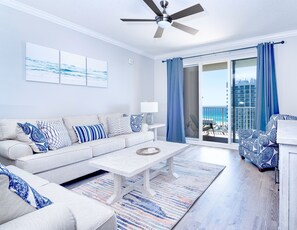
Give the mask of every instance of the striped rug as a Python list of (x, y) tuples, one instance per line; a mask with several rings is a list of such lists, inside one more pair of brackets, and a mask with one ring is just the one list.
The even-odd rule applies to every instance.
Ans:
[[(118, 229), (165, 229), (172, 229), (190, 208), (193, 204), (210, 185), (225, 167), (223, 166), (199, 162), (179, 161), (174, 161), (174, 170), (180, 176), (175, 180), (164, 175), (160, 175), (154, 178), (151, 182), (151, 188), (156, 191), (156, 195), (152, 197), (146, 196), (135, 190), (126, 195), (119, 201), (110, 206), (116, 211)], [(95, 179), (72, 189), (75, 192), (92, 198), (104, 203), (112, 195), (113, 189), (113, 181), (111, 173), (107, 173)], [(130, 180), (132, 182), (141, 179), (141, 177), (137, 177)]]

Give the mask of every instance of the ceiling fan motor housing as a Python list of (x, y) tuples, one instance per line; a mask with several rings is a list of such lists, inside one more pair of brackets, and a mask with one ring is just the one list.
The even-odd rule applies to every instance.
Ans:
[(166, 1), (160, 1), (160, 3), (161, 7), (165, 9), (165, 7), (166, 9), (168, 5), (168, 1), (164, 0)]

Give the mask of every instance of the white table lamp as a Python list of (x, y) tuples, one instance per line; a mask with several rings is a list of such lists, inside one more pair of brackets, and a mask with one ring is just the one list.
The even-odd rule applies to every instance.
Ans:
[(141, 112), (143, 113), (147, 113), (146, 117), (146, 121), (148, 125), (152, 125), (154, 123), (153, 114), (154, 113), (158, 112), (158, 102), (141, 102)]

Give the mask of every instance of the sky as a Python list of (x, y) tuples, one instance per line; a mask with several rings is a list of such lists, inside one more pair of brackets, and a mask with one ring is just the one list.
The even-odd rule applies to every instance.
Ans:
[[(217, 70), (204, 72), (203, 71), (201, 80), (202, 100), (203, 106), (227, 106), (226, 99), (226, 84), (228, 81), (228, 71), (229, 70), (226, 69), (222, 70)], [(256, 71), (256, 67), (254, 66), (250, 66), (248, 67), (241, 67), (236, 69), (235, 76), (236, 80), (250, 80), (251, 78), (255, 78)]]

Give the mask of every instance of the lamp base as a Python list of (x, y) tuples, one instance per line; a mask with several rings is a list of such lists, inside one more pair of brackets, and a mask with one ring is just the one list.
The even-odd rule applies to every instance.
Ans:
[(146, 118), (146, 122), (148, 125), (152, 125), (154, 123), (153, 114), (154, 113), (147, 113)]

